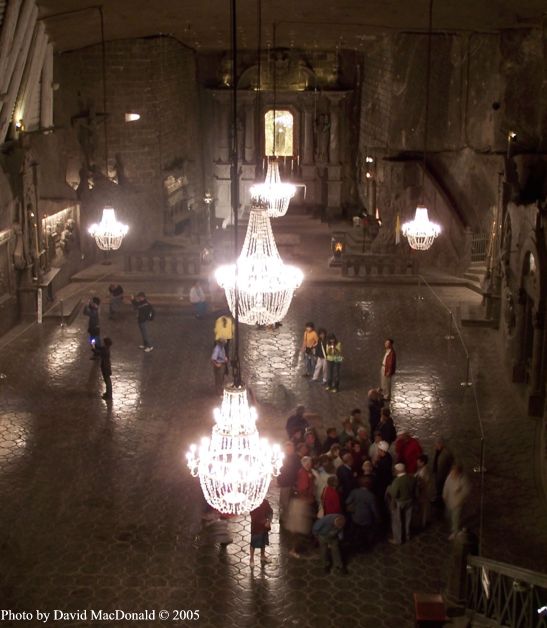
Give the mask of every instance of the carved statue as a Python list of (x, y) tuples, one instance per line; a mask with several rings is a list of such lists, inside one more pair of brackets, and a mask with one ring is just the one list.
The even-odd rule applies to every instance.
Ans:
[(330, 133), (330, 119), (328, 114), (321, 114), (316, 122), (315, 127), (316, 144), (315, 161), (321, 163), (327, 162), (328, 160), (329, 139)]

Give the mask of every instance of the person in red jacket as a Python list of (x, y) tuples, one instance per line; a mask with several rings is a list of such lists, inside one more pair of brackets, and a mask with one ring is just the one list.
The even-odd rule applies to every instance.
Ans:
[(391, 339), (386, 339), (384, 344), (385, 352), (381, 367), (381, 388), (385, 401), (390, 401), (391, 397), (392, 378), (396, 371), (396, 355), (393, 346), (394, 341)]
[(339, 493), (337, 489), (338, 485), (338, 480), (336, 476), (330, 476), (327, 481), (327, 485), (324, 489), (321, 498), (321, 504), (323, 511), (323, 515), (336, 514), (342, 513)]
[(405, 431), (400, 433), (395, 442), (395, 446), (397, 461), (405, 465), (406, 471), (409, 474), (415, 474), (417, 470), (417, 463), (418, 459), (423, 453), (421, 446), (418, 440), (410, 435), (407, 431)]

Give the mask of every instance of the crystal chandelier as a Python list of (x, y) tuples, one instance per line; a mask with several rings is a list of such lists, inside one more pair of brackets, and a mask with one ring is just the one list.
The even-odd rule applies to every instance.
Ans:
[(267, 214), (270, 217), (279, 217), (286, 214), (290, 201), (294, 196), (296, 192), (296, 187), (289, 183), (283, 183), (280, 178), (278, 158), (274, 157), (268, 160), (267, 173), (264, 183), (253, 185), (250, 189), (250, 193), (253, 200), (266, 204)]
[(120, 248), (123, 239), (128, 231), (128, 226), (121, 223), (116, 219), (115, 212), (112, 207), (104, 207), (102, 217), (100, 224), (92, 224), (88, 231), (95, 239), (97, 246), (102, 250), (116, 250)]
[(426, 207), (417, 206), (414, 220), (407, 222), (402, 225), (402, 233), (407, 238), (411, 248), (417, 250), (426, 250), (430, 248), (435, 238), (440, 234), (441, 230), (439, 225), (430, 221), (428, 217), (428, 211)]
[(222, 513), (239, 515), (247, 513), (259, 506), (265, 498), (272, 476), (278, 476), (283, 458), (279, 445), (270, 445), (266, 439), (260, 439), (256, 424), (257, 415), (255, 408), (249, 406), (246, 388), (233, 386), (225, 388), (221, 407), (214, 410), (215, 425), (210, 439), (204, 437), (199, 448), (192, 444), (186, 456), (188, 465), (193, 476), (199, 476), (204, 497), (211, 506)]
[(215, 276), (218, 283), (225, 291), (230, 310), (234, 316), (237, 308), (240, 321), (250, 325), (272, 325), (282, 320), (288, 311), (295, 289), (301, 285), (303, 278), (303, 272), (296, 267), (284, 264), (278, 252), (267, 213), (264, 207), (253, 205), (250, 210), (249, 222), (243, 247), (236, 264), (222, 266), (217, 269)]

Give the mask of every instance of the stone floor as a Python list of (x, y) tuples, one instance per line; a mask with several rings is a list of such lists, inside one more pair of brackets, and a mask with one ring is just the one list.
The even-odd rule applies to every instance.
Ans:
[[(405, 628), (413, 625), (412, 591), (440, 591), (445, 583), (451, 550), (444, 522), (437, 522), (403, 547), (380, 544), (371, 553), (349, 560), (350, 576), (325, 576), (317, 557), (299, 561), (288, 557), (286, 540), (274, 522), (269, 553), (274, 561), (263, 569), (248, 567), (248, 521), (244, 518), (229, 521), (235, 542), (222, 554), (200, 532), (201, 489), (185, 468), (184, 454), (189, 444), (210, 432), (215, 399), (209, 362), (213, 322), (174, 314), (160, 315), (151, 327), (155, 350), (149, 354), (140, 353), (137, 327), (130, 313), (118, 321), (103, 320), (103, 334), (113, 337), (114, 399), (111, 409), (100, 399), (102, 384), (97, 363), (90, 360), (83, 315), (70, 326), (34, 325), (0, 351), (0, 435), (0, 607), (14, 611), (89, 610), (170, 611), (200, 609), (199, 625), (219, 627), (352, 626)], [(480, 475), (472, 474), (480, 459), (480, 427), (472, 388), (459, 386), (466, 374), (466, 358), (458, 340), (445, 340), (449, 330), (446, 312), (427, 290), (419, 301), (416, 288), (405, 286), (306, 286), (296, 297), (283, 327), (273, 332), (244, 328), (242, 339), (243, 372), (259, 401), (259, 431), (282, 442), (286, 415), (299, 402), (318, 414), (320, 427), (338, 423), (354, 406), (366, 407), (366, 389), (377, 384), (383, 337), (394, 336), (400, 364), (392, 402), (396, 425), (411, 428), (429, 452), (435, 436), (442, 434), (473, 477), (474, 496), (467, 520), (481, 535), (483, 555), (536, 570), (545, 570), (547, 509), (535, 487), (532, 468), (537, 422), (525, 416), (520, 398), (506, 376), (491, 330), (466, 330), (483, 428), (487, 470), (481, 492)], [(298, 350), (303, 324), (308, 318), (338, 334), (345, 347), (341, 392), (334, 396), (304, 379)], [(477, 296), (462, 287), (436, 290), (449, 305), (476, 303)], [(114, 622), (110, 625), (174, 625), (177, 621)], [(95, 626), (89, 619), (57, 622), (61, 626)], [(270, 500), (277, 506), (276, 488), (272, 486)]]

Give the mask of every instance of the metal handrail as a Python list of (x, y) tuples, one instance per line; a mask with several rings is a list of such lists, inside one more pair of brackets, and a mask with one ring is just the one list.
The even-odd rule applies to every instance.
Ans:
[(452, 327), (455, 327), (463, 350), (466, 358), (466, 374), (465, 381), (461, 385), (472, 389), (474, 404), (480, 432), (480, 442), (479, 465), (473, 469), (475, 472), (480, 473), (480, 495), (479, 518), (478, 550), (481, 554), (483, 529), (484, 512), (485, 458), (485, 436), (483, 423), (478, 401), (474, 379), (470, 362), (470, 355), (468, 349), (456, 320), (452, 311), (436, 292), (428, 282), (423, 275), (417, 275), (419, 288), (423, 282), (440, 304), (449, 314), (449, 323), (450, 325), (448, 338), (452, 339), (451, 333)]

